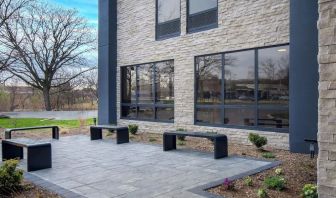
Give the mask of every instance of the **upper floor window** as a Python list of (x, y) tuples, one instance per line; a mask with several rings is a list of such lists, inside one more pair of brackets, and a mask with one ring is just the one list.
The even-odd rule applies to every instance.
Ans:
[(156, 39), (162, 39), (180, 35), (180, 0), (157, 0), (157, 9), (156, 16), (157, 14), (156, 27)]
[(188, 13), (187, 26), (188, 32), (193, 32), (214, 28), (218, 26), (218, 4), (217, 0), (188, 0)]

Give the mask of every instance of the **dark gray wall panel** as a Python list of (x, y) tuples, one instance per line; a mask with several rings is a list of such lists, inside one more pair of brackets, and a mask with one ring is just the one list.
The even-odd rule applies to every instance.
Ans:
[(98, 116), (98, 120), (99, 124), (116, 124), (117, 120), (116, 97), (116, 82), (117, 60), (117, 0), (99, 0), (99, 35), (98, 44), (99, 48), (98, 63), (98, 79), (99, 89)]
[(317, 139), (318, 109), (318, 64), (317, 60), (318, 48), (318, 33), (317, 29), (318, 11), (318, 4), (316, 0), (291, 0), (290, 3), (290, 150), (293, 152), (305, 153), (309, 152), (309, 144), (304, 142), (304, 139)]

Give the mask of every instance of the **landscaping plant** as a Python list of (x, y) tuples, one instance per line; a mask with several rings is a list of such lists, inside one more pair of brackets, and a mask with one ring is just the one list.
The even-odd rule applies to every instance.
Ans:
[(307, 198), (318, 198), (317, 187), (316, 185), (312, 184), (305, 184), (302, 190), (302, 197)]
[(138, 132), (138, 125), (132, 124), (128, 126), (129, 130), (130, 133), (134, 135)]
[(226, 178), (223, 183), (223, 186), (225, 190), (234, 190), (235, 186), (235, 185), (234, 181), (232, 181), (227, 178)]
[(281, 168), (277, 168), (275, 171), (276, 175), (282, 175), (283, 174), (283, 170)]
[(250, 133), (248, 137), (249, 141), (254, 144), (257, 148), (260, 148), (266, 145), (267, 143), (267, 138), (254, 133)]
[(264, 189), (258, 189), (257, 194), (258, 197), (261, 198), (266, 198), (268, 196), (266, 190)]
[(279, 176), (270, 176), (272, 177), (267, 177), (264, 181), (264, 185), (269, 189), (273, 189), (275, 190), (282, 191), (285, 187), (286, 182), (284, 178)]
[[(185, 141), (185, 136), (181, 135), (177, 135), (177, 139), (181, 141)], [(182, 128), (178, 128), (177, 131), (186, 131), (186, 130)]]
[(266, 158), (271, 159), (275, 158), (275, 155), (274, 154), (270, 152), (265, 152), (267, 153), (263, 153), (262, 156), (262, 157)]
[(248, 178), (247, 176), (244, 180), (244, 183), (248, 186), (252, 186), (253, 184), (252, 178), (248, 176)]
[(8, 195), (20, 189), (21, 188), (21, 184), (23, 177), (23, 171), (21, 170), (17, 170), (18, 160), (7, 160), (1, 165), (0, 170), (0, 195)]

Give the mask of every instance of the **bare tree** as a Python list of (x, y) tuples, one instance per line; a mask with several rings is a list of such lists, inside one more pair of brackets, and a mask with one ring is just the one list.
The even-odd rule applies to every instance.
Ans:
[[(0, 0), (0, 29), (2, 29), (6, 21), (10, 20), (11, 18), (15, 18), (18, 14), (20, 10), (24, 8), (26, 6), (34, 0)], [(1, 50), (0, 52), (0, 72), (5, 70), (5, 68), (9, 66), (11, 64), (10, 57), (11, 53), (1, 53)]]
[(91, 95), (97, 100), (98, 100), (98, 72), (96, 68), (95, 70), (93, 70), (87, 73), (85, 76), (86, 90), (90, 91)]
[(11, 53), (10, 60), (13, 64), (7, 70), (30, 86), (42, 91), (46, 110), (48, 111), (52, 110), (50, 98), (50, 94), (51, 90), (67, 84), (84, 73), (93, 69), (89, 65), (88, 57), (95, 48), (96, 40), (92, 30), (85, 19), (79, 16), (77, 11), (53, 7), (47, 4), (34, 4), (32, 8), (21, 11), (17, 17), (7, 20), (3, 25), (3, 29), (0, 33), (0, 41), (5, 47), (4, 53), (9, 56)]

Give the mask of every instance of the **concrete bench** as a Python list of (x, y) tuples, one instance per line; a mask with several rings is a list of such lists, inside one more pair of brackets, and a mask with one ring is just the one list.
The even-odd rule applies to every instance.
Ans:
[(117, 144), (128, 143), (129, 141), (129, 136), (128, 127), (117, 126), (111, 125), (99, 125), (95, 126), (91, 126), (90, 129), (91, 140), (98, 140), (103, 138), (102, 134), (102, 130), (104, 129), (116, 131), (116, 140)]
[(214, 158), (217, 159), (223, 158), (228, 156), (228, 143), (227, 136), (225, 135), (211, 133), (201, 132), (192, 132), (174, 131), (170, 131), (168, 132), (164, 132), (163, 137), (163, 150), (166, 151), (172, 150), (176, 149), (176, 136), (187, 136), (205, 138), (212, 140), (214, 144)]
[(43, 142), (38, 140), (24, 139), (15, 139), (11, 140), (3, 140), (2, 143), (2, 161), (8, 160), (11, 159), (23, 159), (23, 148), (27, 148), (27, 170), (28, 172), (33, 171), (50, 168), (52, 167), (52, 156), (51, 143), (47, 142)]
[(12, 132), (19, 131), (35, 130), (38, 129), (46, 129), (51, 128), (52, 130), (52, 138), (55, 139), (59, 139), (59, 127), (57, 126), (38, 126), (34, 127), (30, 127), (18, 128), (6, 129), (5, 132), (5, 139), (11, 139), (12, 135)]

